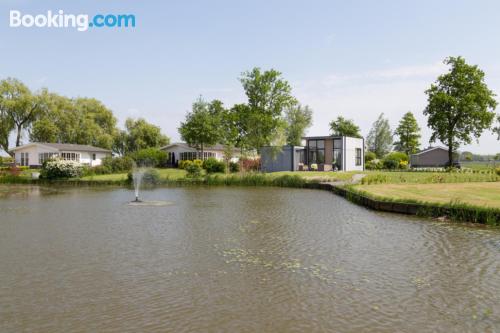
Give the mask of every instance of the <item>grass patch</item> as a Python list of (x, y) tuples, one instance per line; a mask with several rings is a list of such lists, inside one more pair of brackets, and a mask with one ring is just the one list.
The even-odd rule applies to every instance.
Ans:
[(415, 184), (458, 183), (481, 182), (495, 182), (500, 181), (500, 176), (499, 176), (492, 172), (482, 172), (478, 173), (466, 172), (429, 172), (407, 171), (396, 171), (392, 172), (388, 171), (368, 171), (366, 172), (362, 172), (368, 175), (363, 178), (361, 182), (363, 185), (378, 184)]
[(385, 199), (389, 198), (393, 200), (398, 200), (435, 203), (444, 204), (449, 204), (453, 202), (482, 207), (500, 208), (500, 184), (492, 182), (473, 182), (469, 183), (424, 184), (391, 184), (365, 185), (353, 186), (354, 189), (363, 191), (374, 197)]

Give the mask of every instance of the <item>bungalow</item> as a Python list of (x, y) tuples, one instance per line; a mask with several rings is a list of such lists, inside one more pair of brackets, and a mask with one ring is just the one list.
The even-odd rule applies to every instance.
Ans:
[[(167, 152), (169, 155), (169, 166), (178, 166), (179, 161), (183, 160), (206, 159), (211, 157), (215, 158), (220, 161), (224, 159), (224, 155), (225, 145), (217, 144), (213, 146), (208, 146), (204, 147), (203, 152), (203, 156), (200, 150), (187, 144), (183, 142), (176, 142), (160, 148), (163, 151)], [(240, 150), (236, 148), (233, 151), (233, 160), (237, 160), (240, 155)]]
[[(433, 167), (443, 167), (447, 166), (449, 162), (448, 149), (442, 147), (436, 146), (438, 147), (430, 147), (410, 156), (410, 164), (412, 168)], [(453, 153), (453, 163), (457, 163), (458, 159), (457, 154)]]
[(272, 150), (265, 147), (261, 150), (262, 171), (294, 171), (304, 169), (307, 165), (309, 170), (313, 164), (317, 165), (319, 171), (330, 171), (334, 170), (345, 171), (360, 171), (364, 170), (364, 139), (344, 136), (313, 136), (311, 137), (304, 137), (305, 143), (305, 147), (297, 147), (285, 146), (279, 154), (274, 154), (271, 157)]
[(15, 163), (21, 166), (40, 167), (45, 160), (56, 157), (66, 160), (73, 160), (91, 166), (99, 166), (104, 158), (112, 155), (112, 151), (87, 145), (51, 143), (42, 143), (34, 142), (11, 149), (15, 157)]

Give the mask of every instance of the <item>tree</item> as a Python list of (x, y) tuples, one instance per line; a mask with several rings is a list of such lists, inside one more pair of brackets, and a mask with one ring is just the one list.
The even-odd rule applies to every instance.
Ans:
[(392, 141), (393, 143), (392, 136), (388, 119), (384, 118), (384, 114), (382, 113), (375, 122), (372, 127), (367, 138), (368, 149), (376, 154), (377, 158), (381, 158), (391, 151)]
[(1, 148), (6, 152), (10, 154), (9, 149), (9, 137), (11, 132), (14, 128), (14, 124), (9, 116), (7, 112), (7, 110), (3, 109), (0, 103), (0, 148)]
[(302, 138), (305, 134), (306, 129), (312, 125), (312, 111), (307, 105), (303, 107), (299, 104), (287, 108), (285, 115), (285, 120), (287, 124), (285, 129), (286, 137), (286, 144), (295, 146), (299, 146), (301, 144)]
[(66, 97), (55, 94), (48, 94), (46, 97), (46, 110), (40, 113), (38, 119), (34, 122), (30, 131), (30, 140), (40, 142), (54, 142), (80, 144), (91, 145), (108, 149), (112, 149), (116, 128), (116, 119), (111, 111), (102, 103), (96, 99), (88, 98), (82, 98), (70, 99)]
[(484, 82), (484, 72), (475, 65), (468, 65), (462, 57), (449, 57), (443, 62), (451, 67), (448, 73), (439, 76), (436, 82), (426, 92), (428, 99), (428, 104), (423, 114), (428, 116), (428, 127), (433, 130), (431, 142), (439, 140), (448, 146), (449, 166), (453, 164), (453, 152), (459, 147), (461, 143), (468, 144), (472, 142), (472, 137), (478, 138), (484, 130), (491, 127), (495, 115), (494, 110), (497, 104), (494, 98), (495, 94), (490, 90)]
[(493, 132), (497, 134), (497, 139), (500, 140), (500, 115), (498, 115), (497, 118), (497, 122), (498, 126), (493, 128)]
[(124, 153), (129, 153), (148, 148), (159, 148), (166, 145), (170, 142), (169, 138), (161, 133), (160, 127), (147, 122), (144, 118), (139, 118), (135, 120), (131, 118), (127, 118), (125, 123), (126, 131), (125, 135), (123, 132), (115, 136), (115, 140), (118, 138), (119, 140), (125, 138), (125, 144), (122, 142), (118, 143), (115, 141), (114, 146), (115, 148), (120, 145), (124, 145), (123, 149)]
[(360, 129), (352, 120), (346, 119), (342, 116), (338, 116), (336, 120), (332, 120), (329, 125), (330, 125), (331, 134), (335, 136), (347, 136), (351, 137), (362, 138), (362, 136), (360, 133)]
[(419, 148), (420, 144), (420, 129), (416, 120), (414, 116), (411, 112), (407, 112), (400, 121), (398, 126), (394, 134), (398, 137), (398, 141), (394, 143), (396, 150), (406, 153), (408, 156), (417, 152)]
[(215, 145), (221, 137), (221, 113), (223, 109), (222, 102), (215, 100), (210, 103), (208, 103), (200, 97), (193, 104), (192, 111), (187, 113), (185, 120), (178, 129), (182, 139), (183, 140), (190, 145), (200, 149), (203, 158), (204, 147), (208, 145)]
[(259, 149), (263, 146), (269, 145), (276, 135), (276, 131), (282, 122), (282, 117), (283, 111), (297, 103), (296, 99), (291, 94), (291, 88), (288, 82), (281, 78), (281, 73), (273, 69), (263, 72), (258, 68), (254, 68), (253, 70), (243, 73), (240, 79), (248, 99), (248, 109), (246, 110), (247, 116), (245, 120), (246, 124), (246, 135), (245, 140), (250, 148)]
[[(28, 87), (18, 80), (11, 78), (7, 78), (7, 79), (0, 81), (0, 108), (2, 111), (3, 116), (9, 118), (8, 123), (1, 126), (4, 133), (8, 128), (13, 126), (16, 131), (16, 146), (21, 146), (22, 131), (28, 128), (38, 115), (44, 109), (44, 95), (46, 95), (46, 91), (44, 90), (39, 94), (32, 94)], [(5, 138), (2, 140), (5, 145)]]

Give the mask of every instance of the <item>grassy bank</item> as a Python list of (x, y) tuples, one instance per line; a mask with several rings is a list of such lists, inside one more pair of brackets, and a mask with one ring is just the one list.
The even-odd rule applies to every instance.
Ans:
[(466, 203), (470, 205), (481, 207), (500, 208), (500, 183), (490, 182), (473, 182), (469, 183), (426, 184), (390, 184), (366, 185), (352, 186), (355, 190), (363, 192), (373, 197), (386, 200), (389, 199), (397, 201), (410, 201), (442, 204), (457, 203)]

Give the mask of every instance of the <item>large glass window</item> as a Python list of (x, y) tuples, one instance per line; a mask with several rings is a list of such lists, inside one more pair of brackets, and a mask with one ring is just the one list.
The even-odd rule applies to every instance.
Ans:
[(361, 148), (356, 148), (356, 157), (355, 155), (356, 160), (355, 163), (356, 161), (356, 166), (358, 166), (362, 165), (362, 152)]
[(311, 164), (315, 163), (317, 164), (321, 164), (325, 162), (325, 157), (324, 140), (309, 140), (308, 143), (308, 163)]
[(203, 154), (200, 152), (181, 152), (180, 155), (180, 160), (186, 160), (203, 159), (203, 160), (207, 159), (211, 157), (215, 158), (216, 156), (217, 155), (213, 152), (203, 152)]
[(80, 155), (79, 153), (75, 153), (65, 152), (66, 153), (61, 153), (61, 158), (64, 160), (80, 161)]
[(21, 153), (21, 158), (20, 162), (21, 166), (29, 166), (29, 153), (25, 152), (27, 153)]
[(42, 165), (45, 161), (53, 158), (58, 156), (58, 153), (39, 153), (38, 157), (39, 159), (39, 165)]
[(340, 139), (334, 139), (333, 142), (333, 156), (332, 165), (337, 166), (335, 167), (339, 170), (342, 170), (342, 140)]

